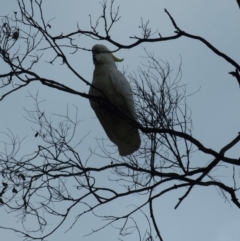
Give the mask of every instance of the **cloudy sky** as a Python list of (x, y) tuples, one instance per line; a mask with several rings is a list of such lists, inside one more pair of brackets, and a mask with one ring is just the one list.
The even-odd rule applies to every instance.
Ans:
[[(239, 131), (240, 115), (239, 111), (240, 99), (240, 90), (236, 80), (227, 73), (235, 69), (223, 59), (216, 55), (199, 41), (183, 37), (177, 40), (155, 43), (146, 43), (129, 50), (120, 50), (115, 55), (125, 60), (118, 65), (119, 69), (127, 68), (127, 74), (134, 72), (144, 61), (144, 48), (170, 64), (174, 75), (177, 71), (182, 59), (182, 83), (187, 85), (188, 94), (200, 90), (188, 99), (188, 104), (192, 111), (194, 129), (192, 134), (208, 147), (217, 151), (235, 137)], [(240, 10), (235, 0), (167, 0), (150, 0), (116, 0), (115, 5), (120, 7), (121, 19), (113, 28), (110, 34), (113, 39), (123, 44), (131, 44), (134, 40), (130, 36), (140, 36), (141, 32), (140, 28), (141, 18), (145, 21), (149, 20), (149, 25), (153, 32), (161, 33), (163, 37), (173, 35), (175, 30), (164, 10), (165, 7), (171, 14), (180, 28), (189, 33), (203, 37), (222, 52), (226, 54), (238, 63), (240, 59)], [(232, 204), (225, 201), (214, 188), (195, 188), (178, 209), (173, 210), (180, 196), (178, 192), (165, 195), (156, 205), (156, 212), (164, 240), (205, 241), (223, 241), (227, 240), (240, 241), (240, 211)], [(78, 108), (81, 121), (77, 135), (81, 138), (87, 135), (81, 149), (83, 158), (89, 156), (89, 148), (97, 147), (95, 138), (107, 138), (90, 107), (88, 100), (52, 89), (48, 88), (36, 83), (4, 99), (0, 104), (0, 131), (5, 132), (9, 129), (21, 138), (25, 138), (20, 153), (24, 153), (37, 145), (37, 139), (33, 139), (34, 133), (33, 126), (25, 119), (26, 113), (24, 109), (34, 109), (34, 104), (27, 91), (34, 95), (38, 93), (40, 99), (45, 100), (43, 107), (47, 114), (64, 114), (68, 105), (73, 110), (75, 104)], [(57, 1), (44, 1), (44, 15), (46, 19), (55, 18), (51, 22), (51, 35), (65, 34), (76, 30), (77, 23), (83, 30), (90, 30), (89, 19), (89, 13), (94, 21), (101, 15), (102, 8), (98, 1), (92, 0), (61, 0)], [(51, 61), (53, 55), (49, 52), (34, 70), (42, 76), (57, 81), (87, 94), (89, 87), (75, 76), (58, 60), (52, 66), (45, 61)], [(96, 240), (100, 236), (102, 240), (114, 240), (118, 238), (116, 230), (110, 229), (92, 236), (82, 238), (89, 230), (89, 223), (80, 220), (69, 232), (63, 233), (69, 228), (67, 224), (60, 228), (49, 240)], [(86, 51), (80, 51), (73, 55), (68, 55), (69, 61), (75, 70), (91, 83), (94, 66), (93, 66), (91, 53)], [(13, 15), (13, 11), (18, 11), (18, 6), (15, 1), (1, 0), (0, 16)], [(0, 210), (1, 218), (0, 225), (9, 225), (17, 227), (21, 222), (16, 223), (18, 219)], [(98, 42), (80, 35), (76, 41), (79, 46), (89, 49)], [(2, 240), (16, 241), (22, 239), (14, 233), (0, 230)], [(228, 153), (231, 157), (239, 157), (239, 144)], [(117, 49), (112, 45), (105, 42), (100, 42), (112, 50)], [(227, 178), (223, 170), (221, 178)], [(2, 133), (0, 137), (1, 142), (5, 137)], [(3, 65), (0, 60), (0, 72)], [(209, 161), (200, 159), (195, 161)]]

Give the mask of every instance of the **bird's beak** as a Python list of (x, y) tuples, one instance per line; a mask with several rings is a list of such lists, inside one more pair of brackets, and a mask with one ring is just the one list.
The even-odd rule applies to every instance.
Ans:
[(125, 59), (124, 58), (120, 59), (115, 56), (112, 54), (112, 56), (115, 62), (121, 62)]

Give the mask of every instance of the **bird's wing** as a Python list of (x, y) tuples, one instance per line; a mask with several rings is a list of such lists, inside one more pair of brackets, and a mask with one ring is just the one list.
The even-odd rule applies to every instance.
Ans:
[(123, 74), (117, 69), (112, 69), (110, 72), (110, 78), (117, 92), (123, 97), (126, 102), (127, 106), (129, 110), (133, 116), (134, 118), (135, 114), (134, 103), (132, 91), (131, 87), (129, 83)]

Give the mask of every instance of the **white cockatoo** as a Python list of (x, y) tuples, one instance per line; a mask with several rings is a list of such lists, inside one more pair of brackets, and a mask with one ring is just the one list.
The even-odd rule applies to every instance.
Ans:
[(119, 153), (122, 157), (131, 154), (140, 148), (141, 141), (138, 130), (138, 129), (129, 123), (128, 121), (116, 114), (116, 110), (110, 105), (112, 104), (119, 110), (125, 114), (130, 120), (136, 121), (133, 97), (131, 88), (129, 83), (125, 77), (117, 68), (115, 62), (120, 62), (124, 60), (116, 58), (106, 46), (98, 44), (92, 47), (93, 60), (95, 67), (92, 84), (89, 91), (89, 95), (100, 97), (104, 97), (112, 103), (110, 104), (106, 103), (101, 105), (99, 101), (90, 100), (90, 103), (107, 135), (112, 142), (118, 146)]

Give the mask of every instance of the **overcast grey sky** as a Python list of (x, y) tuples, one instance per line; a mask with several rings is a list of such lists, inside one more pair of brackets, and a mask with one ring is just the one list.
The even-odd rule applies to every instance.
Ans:
[[(216, 55), (199, 41), (185, 38), (170, 41), (157, 43), (146, 43), (129, 50), (120, 50), (115, 55), (125, 60), (118, 65), (119, 69), (126, 68), (129, 75), (145, 60), (140, 57), (145, 55), (143, 47), (165, 61), (169, 62), (175, 74), (182, 58), (182, 83), (186, 84), (188, 93), (201, 89), (187, 100), (192, 112), (194, 129), (192, 134), (209, 148), (218, 150), (234, 138), (240, 130), (239, 126), (240, 120), (240, 90), (236, 80), (227, 73), (235, 69), (223, 59)], [(128, 44), (134, 41), (128, 37), (141, 34), (139, 27), (142, 17), (145, 21), (149, 19), (152, 31), (160, 32), (162, 36), (173, 35), (174, 28), (164, 10), (165, 7), (171, 14), (180, 28), (189, 33), (203, 37), (221, 51), (239, 63), (240, 57), (240, 10), (235, 0), (161, 0), (116, 0), (114, 4), (120, 6), (121, 19), (112, 29), (111, 37), (121, 43)], [(165, 241), (181, 240), (188, 241), (227, 241), (240, 241), (240, 211), (232, 204), (225, 202), (214, 188), (195, 188), (177, 210), (173, 210), (180, 196), (178, 191), (165, 195), (155, 205), (160, 229)], [(33, 84), (27, 88), (21, 90), (0, 102), (0, 131), (4, 132), (8, 129), (22, 138), (27, 136), (22, 146), (20, 154), (36, 146), (38, 140), (33, 138), (34, 132), (31, 125), (26, 121), (24, 108), (33, 110), (33, 101), (26, 97), (29, 90), (34, 96), (39, 90), (39, 98), (47, 101), (43, 105), (47, 114), (55, 113), (64, 114), (68, 105), (74, 109), (72, 103), (78, 107), (81, 121), (77, 134), (81, 138), (89, 133), (81, 147), (81, 154), (84, 159), (89, 155), (89, 148), (96, 148), (95, 138), (106, 138), (105, 134), (89, 104), (88, 100), (52, 89), (45, 88), (39, 84)], [(61, 0), (57, 1), (44, 1), (44, 13), (46, 19), (56, 18), (51, 22), (52, 35), (65, 34), (76, 29), (77, 21), (82, 29), (89, 30), (89, 13), (95, 21), (101, 13), (102, 8), (98, 1), (92, 0)], [(85, 240), (92, 241), (97, 239), (106, 240), (118, 240), (117, 231), (109, 228), (94, 235), (83, 238), (91, 229), (88, 222), (95, 222), (88, 218), (78, 222), (69, 232), (64, 233), (69, 227), (67, 223), (48, 239), (51, 240)], [(64, 65), (58, 65), (58, 60), (54, 66), (43, 61), (34, 70), (47, 78), (51, 78), (82, 92), (88, 92), (88, 86), (71, 74)], [(75, 69), (88, 81), (92, 81), (93, 66), (91, 53), (82, 51), (69, 56), (69, 61)], [(19, 11), (16, 1), (1, 0), (0, 15), (12, 15), (14, 11)], [(17, 220), (0, 209), (0, 225), (10, 224), (17, 227), (22, 223), (15, 224)], [(78, 44), (82, 47), (91, 49), (93, 45), (100, 43), (83, 37), (79, 37)], [(1, 240), (15, 241), (20, 240), (14, 233), (0, 230)], [(240, 144), (228, 153), (232, 157), (239, 157)], [(117, 49), (108, 43), (100, 42), (112, 50)], [(218, 173), (222, 178), (226, 178), (223, 168), (223, 173)], [(51, 60), (51, 56), (44, 55), (45, 60)], [(200, 156), (198, 162), (211, 160), (202, 160)], [(97, 160), (105, 162), (108, 160)], [(3, 134), (0, 139), (4, 139)]]

